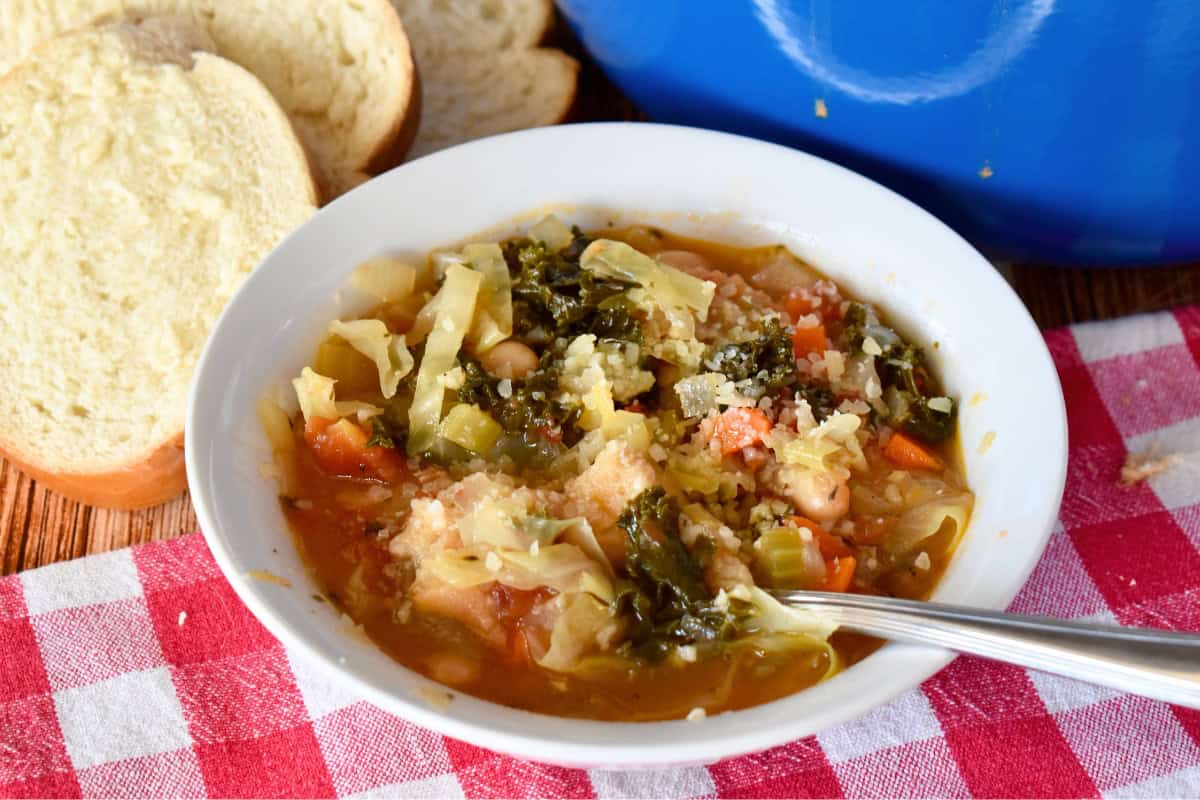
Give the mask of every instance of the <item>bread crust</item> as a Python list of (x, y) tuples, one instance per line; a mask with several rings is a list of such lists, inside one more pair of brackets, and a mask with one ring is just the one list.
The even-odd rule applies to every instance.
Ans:
[(550, 54), (562, 62), (566, 68), (572, 72), (572, 85), (570, 93), (564, 96), (564, 102), (562, 107), (558, 112), (553, 124), (564, 122), (571, 116), (578, 94), (578, 78), (581, 67), (578, 61), (563, 51), (553, 48), (536, 47), (533, 51)]
[(0, 455), (43, 486), (72, 500), (98, 507), (131, 510), (159, 505), (181, 494), (187, 487), (183, 432), (180, 432), (134, 463), (107, 472), (64, 472), (45, 469), (17, 456), (12, 449), (0, 442)]
[(416, 136), (421, 110), (419, 76), (412, 54), (411, 45), (399, 14), (388, 0), (375, 0), (382, 13), (387, 30), (381, 33), (392, 39), (402, 53), (393, 78), (397, 85), (407, 85), (407, 92), (396, 99), (391, 117), (393, 121), (387, 133), (359, 167), (361, 171), (372, 174), (384, 171), (402, 163)]

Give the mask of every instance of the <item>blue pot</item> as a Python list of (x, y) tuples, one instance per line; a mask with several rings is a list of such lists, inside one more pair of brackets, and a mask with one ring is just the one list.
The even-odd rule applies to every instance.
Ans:
[(1200, 259), (1200, 1), (1189, 0), (788, 0), (558, 0), (565, 17), (606, 72), (652, 119), (734, 131), (789, 144), (827, 157), (873, 177), (929, 208), (977, 244), (1000, 257), (1062, 263), (1147, 264)]

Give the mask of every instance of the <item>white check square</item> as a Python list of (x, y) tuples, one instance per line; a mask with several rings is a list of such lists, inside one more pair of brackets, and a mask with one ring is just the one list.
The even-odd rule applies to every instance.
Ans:
[(130, 549), (126, 549), (66, 562), (57, 563), (21, 574), (21, 581), (26, 604), (30, 616), (57, 610), (98, 604), (140, 596), (142, 588)]
[(191, 739), (168, 669), (163, 667), (145, 671), (129, 673), (103, 681), (54, 693), (54, 700), (67, 751), (75, 768), (81, 770), (108, 762), (126, 760), (189, 747)]
[(1175, 318), (1169, 313), (1136, 316), (1100, 322), (1079, 324), (1071, 328), (1082, 358), (1088, 363), (1123, 355), (1141, 352), (1164, 346), (1184, 343), (1184, 336)]
[(1128, 452), (1152, 458), (1171, 458), (1171, 464), (1161, 472), (1148, 478), (1147, 482), (1167, 509), (1176, 509), (1200, 503), (1200, 418), (1191, 418), (1178, 423), (1127, 439), (1126, 446)]
[(918, 688), (904, 693), (888, 704), (872, 711), (854, 721), (837, 726), (818, 734), (818, 741), (831, 763), (837, 763), (878, 751), (942, 735), (941, 726), (926, 697)]
[(315, 721), (329, 714), (362, 701), (363, 698), (349, 689), (346, 681), (313, 659), (288, 648), (287, 659), (310, 718)]
[(457, 800), (466, 796), (453, 773), (431, 778), (377, 787), (348, 796), (345, 800)]
[(715, 796), (716, 788), (711, 775), (706, 768), (698, 766), (650, 770), (624, 770), (620, 771), (590, 770), (589, 775), (598, 800), (654, 797), (663, 800)]

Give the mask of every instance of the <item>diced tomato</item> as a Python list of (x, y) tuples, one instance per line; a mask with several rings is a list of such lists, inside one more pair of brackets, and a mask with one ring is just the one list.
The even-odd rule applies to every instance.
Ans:
[(898, 431), (893, 433), (883, 451), (885, 457), (892, 463), (904, 469), (940, 471), (943, 465), (939, 458), (912, 438)]
[(551, 425), (547, 424), (537, 427), (538, 435), (544, 440), (553, 443), (561, 442), (563, 437), (563, 431), (560, 425)]
[(826, 334), (824, 325), (819, 324), (811, 327), (795, 327), (793, 334), (794, 353), (798, 357), (806, 357), (813, 353), (824, 353), (826, 344)]
[(362, 427), (348, 419), (343, 418), (335, 422), (319, 417), (314, 417), (306, 421), (304, 437), (318, 464), (326, 472), (334, 475), (372, 479), (392, 484), (404, 478), (406, 467), (403, 457), (393, 448), (377, 446), (368, 447), (369, 434)]
[(498, 609), (498, 618), (506, 633), (505, 657), (514, 665), (528, 665), (532, 663), (532, 656), (529, 646), (528, 635), (523, 624), (525, 618), (537, 604), (553, 596), (553, 592), (548, 589), (521, 590), (498, 583), (491, 589)]
[(834, 559), (827, 563), (827, 574), (823, 589), (831, 592), (846, 592), (852, 581), (856, 567), (856, 558), (849, 556), (845, 556)]
[(724, 412), (715, 420), (714, 435), (718, 442), (723, 455), (729, 455), (737, 452), (743, 448), (755, 445), (764, 440), (772, 427), (770, 420), (762, 410), (757, 408), (735, 407)]

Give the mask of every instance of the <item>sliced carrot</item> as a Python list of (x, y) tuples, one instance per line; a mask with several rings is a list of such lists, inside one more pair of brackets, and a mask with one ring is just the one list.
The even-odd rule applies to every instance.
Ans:
[(792, 521), (799, 527), (807, 528), (812, 531), (816, 539), (822, 555), (827, 561), (834, 558), (850, 556), (853, 552), (842, 539), (834, 535), (817, 523), (805, 517), (796, 515), (792, 517)]
[(794, 354), (798, 357), (805, 357), (813, 353), (824, 353), (826, 342), (826, 333), (823, 325), (819, 324), (812, 327), (795, 327), (793, 335)]
[(797, 288), (789, 292), (784, 301), (784, 308), (794, 321), (814, 311), (817, 299), (808, 288)]
[(895, 465), (905, 469), (911, 469), (937, 471), (941, 470), (943, 465), (939, 458), (912, 438), (900, 432), (894, 432), (883, 451), (885, 457)]
[(825, 591), (838, 592), (845, 592), (849, 587), (853, 578), (856, 567), (856, 559), (851, 556), (835, 558), (827, 564), (827, 575), (824, 587)]
[(390, 483), (394, 483), (403, 478), (405, 471), (405, 460), (392, 448), (375, 446), (368, 447), (369, 434), (360, 426), (346, 418), (334, 421), (319, 417), (312, 417), (306, 421), (304, 437), (319, 466), (326, 472), (334, 475), (372, 479)]
[(764, 440), (772, 427), (770, 420), (763, 411), (757, 408), (736, 407), (728, 409), (717, 418), (714, 429), (714, 435), (718, 442), (723, 455), (729, 455), (747, 447), (752, 446)]

